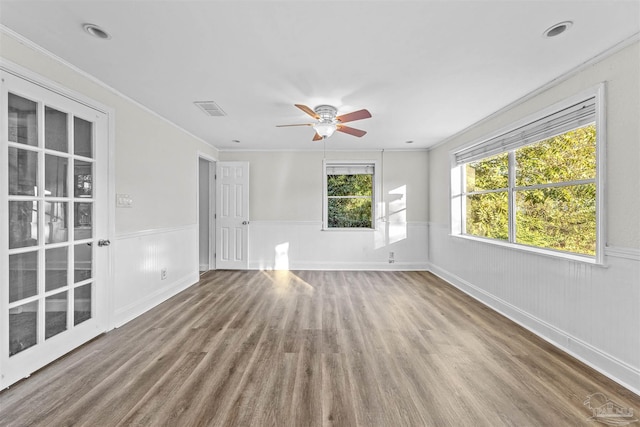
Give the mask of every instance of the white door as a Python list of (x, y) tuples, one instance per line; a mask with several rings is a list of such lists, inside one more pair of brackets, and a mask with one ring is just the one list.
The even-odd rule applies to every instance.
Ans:
[(0, 389), (10, 385), (106, 330), (105, 282), (108, 276), (107, 203), (108, 116), (104, 113), (7, 72), (1, 71), (0, 166), (0, 330)]
[(248, 269), (249, 216), (249, 162), (217, 162), (216, 169), (216, 269)]

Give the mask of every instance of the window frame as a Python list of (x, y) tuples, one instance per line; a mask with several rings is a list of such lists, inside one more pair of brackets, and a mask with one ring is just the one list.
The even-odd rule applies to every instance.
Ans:
[[(322, 231), (359, 231), (363, 232), (376, 231), (378, 228), (378, 204), (381, 199), (380, 192), (381, 185), (379, 181), (380, 177), (377, 160), (335, 160), (323, 159), (323, 193)], [(328, 186), (327, 171), (329, 167), (346, 167), (350, 166), (359, 167), (369, 166), (373, 167), (372, 190), (371, 201), (372, 205), (371, 220), (371, 227), (329, 227), (328, 220)]]
[[(483, 242), (509, 248), (542, 255), (599, 265), (604, 265), (604, 252), (606, 240), (605, 176), (606, 156), (606, 137), (607, 133), (605, 115), (606, 108), (605, 101), (606, 84), (604, 82), (513, 123), (485, 137), (450, 151), (450, 176), (449, 183), (450, 205), (450, 236)], [(466, 193), (464, 167), (473, 160), (458, 164), (456, 160), (458, 154), (471, 148), (480, 147), (490, 141), (540, 120), (589, 98), (594, 98), (595, 108), (594, 120), (596, 128), (596, 168), (594, 181), (596, 188), (596, 248), (594, 256), (523, 244), (515, 242), (516, 206), (515, 194), (517, 190), (529, 189), (529, 187), (516, 187), (515, 176), (515, 152), (518, 148), (534, 144), (545, 139), (529, 142), (501, 152), (509, 154), (509, 177), (507, 189), (480, 191), (474, 193), (485, 193), (506, 190), (508, 194), (508, 213), (509, 235), (508, 241), (473, 235), (465, 234), (466, 218), (466, 198), (470, 193)], [(531, 188), (544, 188), (561, 186), (566, 183), (552, 183), (532, 186)], [(581, 180), (573, 180), (569, 185), (581, 185)]]

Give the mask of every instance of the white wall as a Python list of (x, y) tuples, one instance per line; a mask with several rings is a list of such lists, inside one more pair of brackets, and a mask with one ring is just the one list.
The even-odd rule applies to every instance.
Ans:
[[(390, 215), (379, 219), (376, 231), (322, 231), (323, 151), (268, 151), (262, 152), (228, 151), (219, 153), (222, 161), (248, 161), (250, 165), (250, 239), (249, 262), (250, 268), (287, 269), (425, 269), (427, 265), (427, 151), (326, 152), (326, 159), (377, 160), (382, 180), (383, 199), (379, 207)], [(394, 252), (395, 263), (389, 264), (389, 252)]]
[[(640, 89), (640, 46), (636, 43), (591, 65), (522, 103), (483, 122), (429, 152), (429, 194), (430, 206), (429, 241), (431, 270), (455, 285), (635, 391), (640, 392), (640, 202)], [(547, 257), (449, 236), (449, 155), (452, 150), (476, 140), (548, 106), (596, 85), (601, 82), (607, 83), (607, 119), (606, 210), (608, 235), (605, 267)]]
[[(115, 193), (131, 195), (134, 207), (114, 209), (115, 218), (111, 218), (110, 252), (112, 263), (111, 325), (118, 325), (136, 316), (198, 280), (197, 205), (198, 179), (197, 175), (198, 153), (214, 159), (218, 156), (217, 150), (82, 72), (67, 64), (20, 36), (6, 30), (0, 32), (0, 55), (5, 59), (30, 70), (70, 90), (92, 99), (114, 110), (114, 117), (109, 117), (113, 124), (115, 146), (111, 169)], [(167, 268), (167, 279), (161, 280), (160, 271)], [(110, 205), (115, 207), (115, 200), (110, 200)]]

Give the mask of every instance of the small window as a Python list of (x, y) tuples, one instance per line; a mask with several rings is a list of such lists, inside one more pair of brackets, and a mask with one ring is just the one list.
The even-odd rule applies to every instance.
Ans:
[(375, 162), (347, 162), (325, 161), (324, 166), (325, 173), (324, 198), (324, 229), (375, 229)]
[(564, 254), (602, 262), (600, 212), (603, 200), (598, 178), (601, 166), (602, 138), (598, 134), (597, 97), (593, 95), (587, 99), (567, 105), (537, 119), (475, 145), (453, 153), (452, 182), (452, 233), (554, 254)]

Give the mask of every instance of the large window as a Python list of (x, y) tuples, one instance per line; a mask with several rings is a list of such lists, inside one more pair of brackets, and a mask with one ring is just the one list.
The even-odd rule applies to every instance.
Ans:
[(339, 162), (325, 161), (324, 168), (325, 172), (324, 223), (324, 229), (375, 229), (375, 162)]
[(598, 178), (601, 168), (602, 141), (598, 134), (597, 95), (592, 95), (586, 99), (571, 103), (534, 120), (475, 145), (453, 153), (452, 186), (452, 234), (486, 239), (493, 242), (518, 246), (544, 252), (601, 261), (600, 237), (601, 191)]

